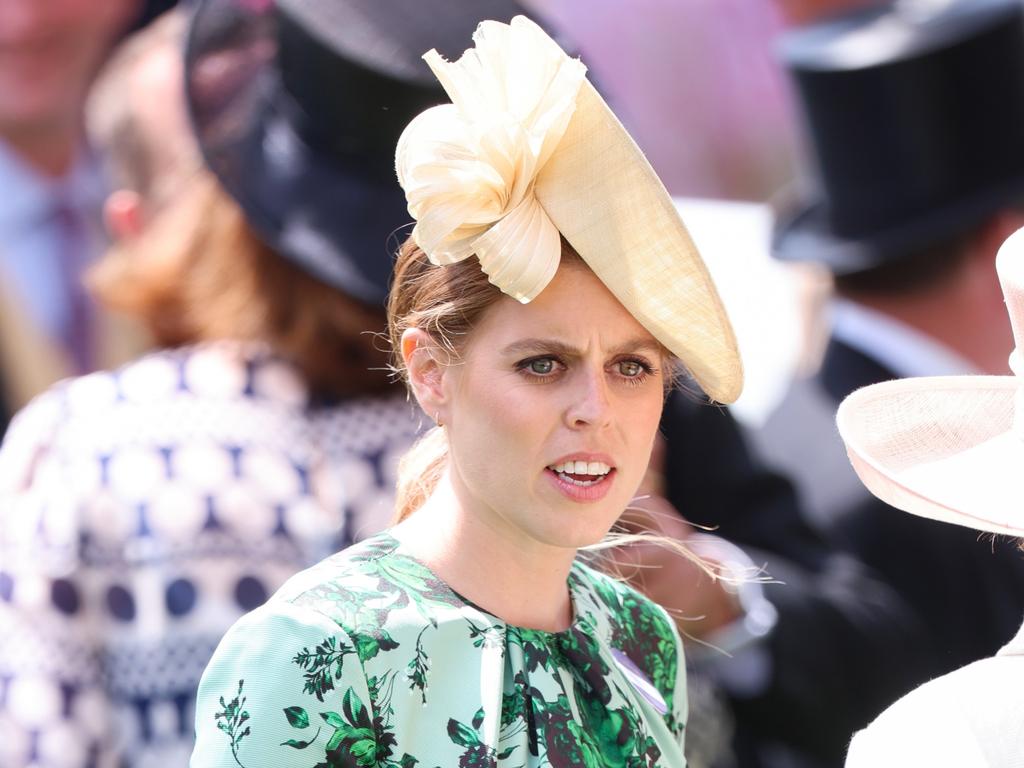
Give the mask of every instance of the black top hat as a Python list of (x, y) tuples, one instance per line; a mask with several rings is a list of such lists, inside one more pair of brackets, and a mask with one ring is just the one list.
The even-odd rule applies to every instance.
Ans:
[(905, 0), (889, 6), (789, 33), (783, 39), (781, 51), (803, 106), (809, 137), (816, 155), (821, 196), (791, 217), (781, 217), (776, 229), (774, 251), (782, 259), (823, 261), (836, 274), (848, 274), (869, 269), (967, 231), (1001, 206), (1024, 196), (1024, 4), (1019, 0)]
[(186, 47), (186, 93), (192, 123), (206, 164), (241, 207), (254, 231), (273, 249), (319, 279), (370, 305), (380, 305), (386, 294), (392, 261), (388, 246), (389, 236), (411, 219), (394, 173), (394, 149), (401, 131), (416, 114), (448, 99), (420, 56), (433, 47), (452, 60), (461, 55), (479, 21), (490, 18), (506, 21), (523, 10), (512, 0), (202, 0), (196, 4)]

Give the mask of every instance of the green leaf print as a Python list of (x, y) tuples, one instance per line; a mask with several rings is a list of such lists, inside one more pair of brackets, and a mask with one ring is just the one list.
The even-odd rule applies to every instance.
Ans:
[(344, 755), (354, 759), (356, 765), (362, 768), (374, 768), (380, 764), (387, 765), (392, 739), (380, 744), (367, 709), (353, 689), (349, 688), (344, 694), (342, 703), (343, 716), (335, 712), (325, 712), (320, 714), (327, 724), (336, 729), (328, 743), (326, 748), (329, 761), (339, 759)]
[[(498, 756), (494, 748), (483, 743), (476, 728), (471, 728), (450, 717), (447, 727), (447, 731), (452, 742), (465, 748), (458, 762), (459, 768), (496, 768)], [(514, 746), (502, 752), (503, 757), (510, 756), (515, 748)]]
[(397, 554), (377, 561), (379, 586), (382, 593), (391, 593), (397, 588), (401, 596), (395, 605), (400, 605), (411, 602), (423, 618), (436, 627), (437, 623), (430, 604), (460, 607), (462, 603), (443, 582), (439, 581), (427, 567), (407, 556)]
[(324, 694), (334, 689), (334, 680), (341, 678), (343, 670), (343, 660), (344, 656), (355, 652), (353, 648), (333, 637), (328, 637), (311, 652), (305, 647), (293, 658), (293, 662), (307, 671), (304, 673), (305, 683), (303, 691), (315, 695), (319, 701), (324, 702)]
[(452, 718), (448, 720), (447, 730), (448, 734), (452, 741), (462, 747), (473, 747), (481, 744), (478, 734), (475, 730), (459, 722)]
[(358, 656), (361, 662), (365, 662), (376, 657), (379, 652), (392, 650), (400, 646), (383, 628), (370, 633), (356, 632), (352, 633), (352, 638), (355, 643)]
[(665, 716), (665, 721), (677, 736), (683, 727), (673, 716), (675, 688), (679, 661), (677, 644), (668, 620), (653, 604), (630, 588), (605, 578), (594, 578), (592, 587), (616, 621), (612, 624), (610, 640), (612, 645), (619, 649), (635, 663), (660, 693), (669, 709), (669, 714)]
[(318, 729), (315, 735), (310, 739), (306, 741), (302, 741), (293, 739), (289, 739), (284, 742), (282, 742), (280, 746), (288, 746), (297, 749), (304, 749), (314, 742), (319, 735), (321, 729)]
[(406, 674), (410, 681), (410, 689), (419, 689), (422, 703), (426, 705), (427, 675), (429, 667), (429, 658), (422, 646), (422, 637), (428, 627), (424, 627), (417, 636), (414, 655), (408, 664)]
[(348, 688), (343, 697), (343, 710), (349, 722), (359, 727), (372, 728), (372, 724), (368, 715), (368, 711), (352, 688)]
[(501, 648), (504, 642), (504, 629), (499, 626), (492, 626), (478, 627), (471, 621), (467, 619), (467, 623), (469, 626), (471, 640), (474, 647), (479, 648), (483, 647), (488, 649)]
[(532, 673), (539, 667), (555, 674), (559, 665), (553, 656), (548, 645), (548, 634), (540, 631), (509, 626), (506, 630), (506, 638), (509, 644), (519, 645), (522, 649), (527, 671)]
[(292, 706), (284, 709), (284, 713), (290, 725), (295, 728), (302, 729), (309, 727), (309, 718), (307, 712), (302, 707), (296, 706)]
[(231, 750), (233, 757), (240, 768), (245, 768), (238, 757), (238, 753), (242, 740), (252, 732), (249, 726), (242, 727), (250, 718), (249, 713), (244, 708), (246, 698), (242, 696), (244, 680), (240, 678), (237, 693), (231, 701), (227, 703), (222, 695), (219, 699), (222, 711), (215, 713), (214, 718), (218, 729), (222, 730), (229, 737)]

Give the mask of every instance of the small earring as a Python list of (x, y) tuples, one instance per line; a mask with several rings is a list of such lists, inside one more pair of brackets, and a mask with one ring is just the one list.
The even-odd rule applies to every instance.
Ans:
[(441, 419), (440, 420), (439, 412), (435, 411), (434, 421), (438, 427), (443, 427), (444, 425)]

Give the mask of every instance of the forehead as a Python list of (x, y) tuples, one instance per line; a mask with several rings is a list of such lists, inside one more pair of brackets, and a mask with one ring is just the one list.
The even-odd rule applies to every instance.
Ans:
[(601, 281), (583, 263), (572, 262), (561, 265), (549, 285), (530, 303), (522, 304), (504, 295), (489, 308), (473, 332), (472, 345), (482, 341), (489, 346), (510, 342), (520, 338), (529, 337), (558, 339), (570, 344), (582, 345), (593, 339), (610, 346), (628, 340), (644, 340), (660, 347), (649, 332), (631, 315)]

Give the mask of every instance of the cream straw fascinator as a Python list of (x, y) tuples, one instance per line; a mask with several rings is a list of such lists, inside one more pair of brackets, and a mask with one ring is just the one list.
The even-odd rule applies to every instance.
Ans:
[(1013, 234), (1001, 247), (996, 263), (1017, 347), (1009, 360), (1014, 376), (963, 376), (902, 379), (865, 387), (849, 395), (838, 408), (837, 423), (854, 469), (870, 491), (888, 504), (917, 515), (996, 533), (1024, 536), (1024, 495), (1021, 491), (1021, 473), (1024, 468), (1024, 246), (1024, 228)]
[(558, 270), (561, 234), (623, 305), (656, 338), (681, 359), (710, 398), (726, 403), (736, 400), (742, 388), (742, 370), (733, 331), (708, 272), (666, 190), (635, 143), (587, 79), (585, 65), (567, 56), (537, 24), (519, 15), (508, 24), (483, 21), (474, 35), (475, 46), (455, 62), (447, 62), (434, 50), (423, 56), (453, 102), (421, 112), (404, 130), (396, 150), (396, 171), (416, 223), (412, 236), (434, 264), (447, 265), (475, 255), (490, 281), (511, 297), (525, 303), (537, 297)]

